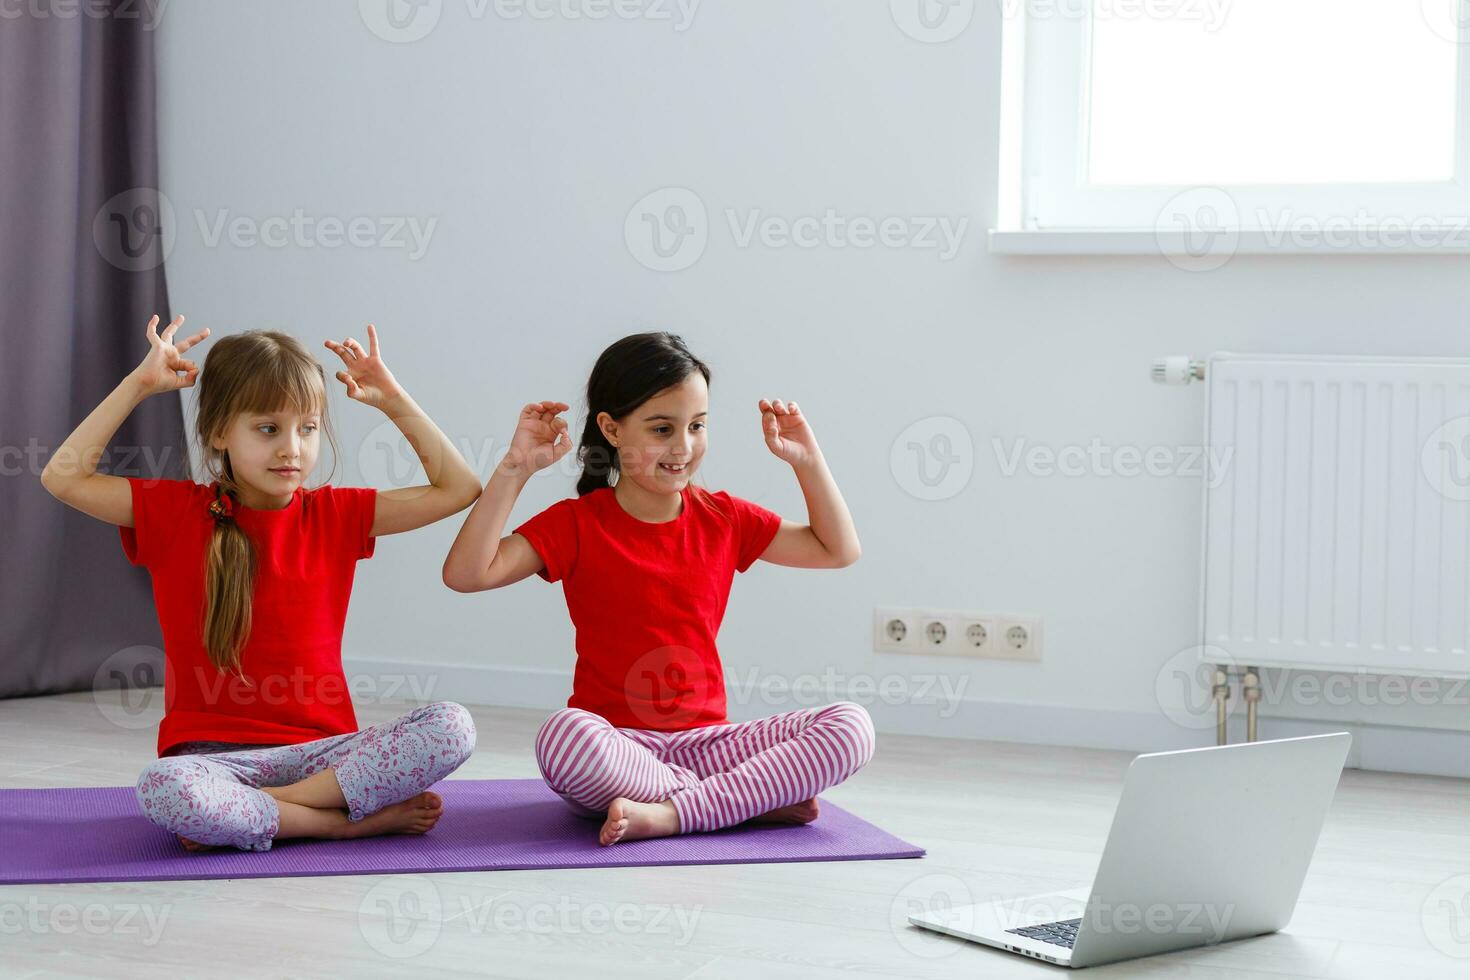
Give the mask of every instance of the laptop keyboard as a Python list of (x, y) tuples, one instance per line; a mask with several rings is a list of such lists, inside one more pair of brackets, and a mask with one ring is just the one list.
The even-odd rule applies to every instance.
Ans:
[(1027, 927), (1005, 930), (1009, 933), (1061, 946), (1069, 949), (1073, 947), (1081, 917)]

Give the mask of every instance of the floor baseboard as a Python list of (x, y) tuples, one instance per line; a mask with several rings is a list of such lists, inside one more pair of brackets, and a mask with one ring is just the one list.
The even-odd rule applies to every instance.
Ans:
[[(738, 721), (847, 699), (867, 706), (879, 733), (1145, 752), (1213, 746), (1214, 728), (1185, 728), (1159, 713), (1119, 711), (1084, 707), (950, 698), (918, 692), (901, 700), (874, 690), (771, 691), (744, 687), (732, 678), (727, 691), (730, 717)], [(564, 706), (571, 687), (571, 672), (563, 670), (473, 665), (441, 665), (344, 658), (350, 689), (357, 694), (414, 701), (453, 700), (470, 704), (552, 710)], [(1263, 716), (1258, 723), (1260, 738), (1282, 738), (1345, 730), (1354, 736), (1347, 764), (1349, 768), (1470, 778), (1470, 732)], [(1244, 740), (1244, 717), (1231, 718), (1231, 741)]]

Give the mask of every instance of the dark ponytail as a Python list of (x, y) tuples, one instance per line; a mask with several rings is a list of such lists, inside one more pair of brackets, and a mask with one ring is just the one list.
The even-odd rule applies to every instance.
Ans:
[(605, 412), (615, 420), (623, 419), (652, 397), (679, 384), (697, 370), (709, 384), (711, 373), (709, 368), (689, 351), (681, 337), (667, 332), (651, 332), (627, 336), (617, 341), (601, 353), (586, 384), (587, 414), (578, 455), (583, 471), (577, 485), (578, 497), (613, 484), (610, 477), (619, 467), (618, 452), (606, 438), (597, 422), (600, 413)]

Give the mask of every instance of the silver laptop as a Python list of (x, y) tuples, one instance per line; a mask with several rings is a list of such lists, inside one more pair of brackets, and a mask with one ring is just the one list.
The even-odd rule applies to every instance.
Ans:
[(1092, 887), (909, 915), (913, 925), (1069, 967), (1085, 967), (1279, 931), (1291, 917), (1348, 752), (1351, 735), (1341, 733), (1140, 755), (1132, 761)]

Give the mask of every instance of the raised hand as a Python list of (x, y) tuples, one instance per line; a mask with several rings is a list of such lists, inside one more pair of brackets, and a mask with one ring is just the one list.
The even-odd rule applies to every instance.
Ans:
[(155, 314), (147, 323), (147, 336), (151, 349), (142, 362), (132, 373), (148, 395), (193, 387), (200, 369), (194, 361), (183, 358), (183, 354), (206, 338), (210, 331), (206, 328), (176, 344), (173, 339), (185, 320), (183, 315), (176, 316), (165, 328), (161, 336), (157, 331), (159, 317)]
[(509, 449), (499, 465), (504, 471), (528, 476), (559, 461), (571, 448), (572, 442), (566, 421), (558, 415), (570, 408), (569, 404), (551, 401), (526, 404), (520, 414)]
[(761, 399), (759, 405), (762, 415), (762, 424), (766, 444), (774, 455), (795, 467), (813, 461), (819, 457), (819, 450), (812, 430), (795, 401), (788, 404), (779, 399)]
[(356, 339), (349, 337), (343, 342), (325, 341), (325, 346), (339, 355), (347, 369), (336, 372), (335, 377), (343, 383), (350, 398), (380, 409), (391, 399), (405, 393), (387, 367), (382, 357), (375, 326), (368, 323), (369, 347), (366, 351)]

